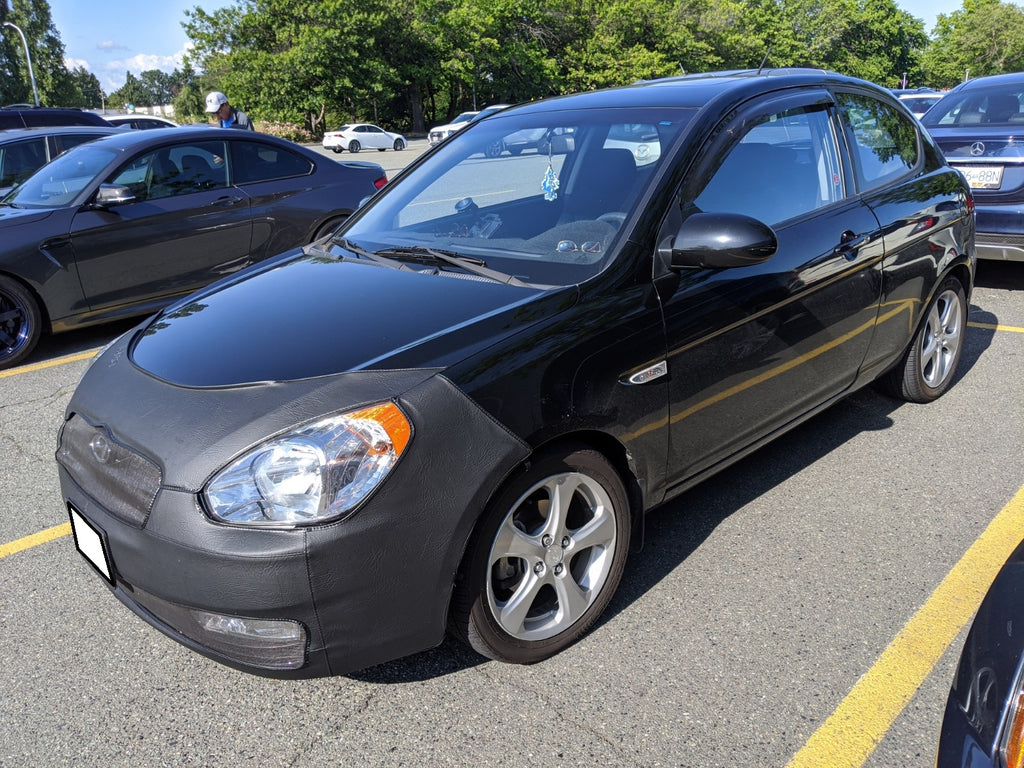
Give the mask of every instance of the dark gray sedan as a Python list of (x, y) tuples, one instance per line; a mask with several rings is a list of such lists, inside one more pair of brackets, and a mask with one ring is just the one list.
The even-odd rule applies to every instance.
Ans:
[(301, 146), (269, 136), (201, 127), (122, 132), (76, 147), (45, 166), (0, 201), (0, 369), (23, 361), (43, 334), (155, 311), (175, 298), (282, 251), (310, 242), (330, 232), (388, 180), (382, 167), (374, 163), (331, 160)]

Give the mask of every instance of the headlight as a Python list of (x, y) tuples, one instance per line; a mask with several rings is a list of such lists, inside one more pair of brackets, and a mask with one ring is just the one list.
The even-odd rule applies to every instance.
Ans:
[(212, 478), (203, 493), (208, 512), (215, 519), (229, 523), (283, 527), (319, 523), (337, 518), (353, 510), (385, 479), (411, 439), (411, 426), (399, 408), (391, 402), (353, 412), (329, 417), (274, 438), (251, 450)]

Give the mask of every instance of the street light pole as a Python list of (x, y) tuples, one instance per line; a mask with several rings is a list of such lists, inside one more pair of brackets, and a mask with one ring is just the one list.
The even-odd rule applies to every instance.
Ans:
[(9, 21), (4, 21), (2, 26), (13, 28), (19, 35), (24, 46), (35, 106), (39, 108), (40, 104), (30, 54), (26, 37), (20, 28), (15, 24)]

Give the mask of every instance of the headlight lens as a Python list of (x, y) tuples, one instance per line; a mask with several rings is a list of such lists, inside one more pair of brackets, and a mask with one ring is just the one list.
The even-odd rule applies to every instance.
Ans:
[(277, 437), (251, 450), (212, 478), (203, 494), (207, 509), (213, 518), (228, 523), (280, 527), (319, 523), (338, 518), (358, 506), (383, 481), (407, 446), (411, 437), (411, 424), (395, 404), (386, 403), (357, 411), (329, 417)]

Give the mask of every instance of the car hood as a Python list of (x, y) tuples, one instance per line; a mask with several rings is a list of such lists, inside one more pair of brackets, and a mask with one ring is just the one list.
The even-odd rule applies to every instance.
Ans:
[(349, 371), (424, 368), (444, 369), (508, 335), (564, 311), (576, 301), (576, 287), (543, 290), (484, 281), (456, 272), (435, 274), (315, 256), (302, 256), (251, 272), (186, 298), (155, 316), (137, 332), (130, 354), (135, 365), (162, 380), (189, 387), (216, 387), (320, 377)]
[(55, 209), (21, 208), (17, 208), (9, 206), (2, 206), (0, 209), (0, 227), (4, 228), (27, 224), (42, 220), (52, 215)]

